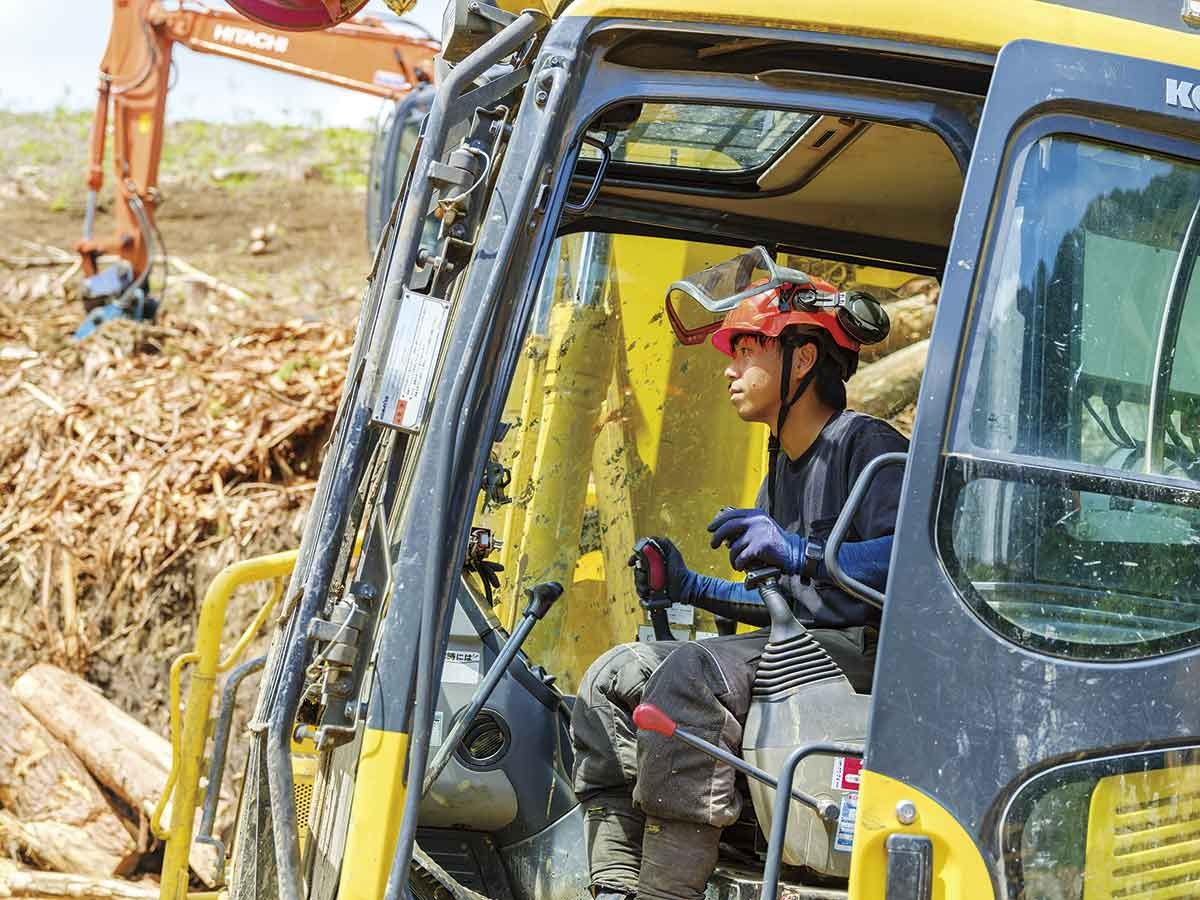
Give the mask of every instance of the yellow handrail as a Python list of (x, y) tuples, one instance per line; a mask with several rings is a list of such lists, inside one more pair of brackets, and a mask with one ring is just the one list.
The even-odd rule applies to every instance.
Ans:
[[(170, 725), (172, 745), (172, 765), (163, 794), (151, 818), (150, 827), (155, 835), (166, 841), (160, 892), (160, 900), (184, 900), (187, 896), (188, 866), (211, 704), (217, 675), (233, 666), (262, 627), (283, 594), (285, 580), (294, 567), (299, 551), (293, 550), (234, 563), (222, 570), (210, 584), (200, 610), (195, 649), (179, 656), (172, 665), (170, 672)], [(226, 658), (220, 658), (220, 639), (224, 626), (228, 603), (237, 587), (274, 578), (277, 582), (271, 597), (243, 633)], [(183, 668), (194, 663), (186, 704), (180, 725), (181, 680)], [(172, 805), (170, 827), (163, 831), (160, 820), (169, 801)]]

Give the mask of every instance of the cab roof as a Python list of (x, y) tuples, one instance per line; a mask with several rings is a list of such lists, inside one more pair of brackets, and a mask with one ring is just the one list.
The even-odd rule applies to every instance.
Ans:
[[(790, 0), (738, 0), (737, 4), (724, 0), (573, 0), (560, 8), (556, 17), (618, 18), (659, 22), (693, 22), (755, 28), (775, 28), (888, 40), (907, 44), (994, 55), (1006, 42), (1026, 38), (1195, 67), (1200, 31), (1183, 22), (1180, 0), (925, 0), (904, 3), (893, 0)], [(554, 0), (542, 0), (548, 6), (554, 6)]]

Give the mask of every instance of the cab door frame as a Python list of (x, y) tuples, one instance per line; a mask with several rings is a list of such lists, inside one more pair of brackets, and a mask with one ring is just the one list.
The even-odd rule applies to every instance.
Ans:
[[(1012, 896), (1002, 865), (1000, 814), (1016, 791), (1046, 769), (1077, 757), (1195, 743), (1200, 735), (1200, 703), (1176, 686), (1200, 679), (1200, 652), (1195, 645), (1167, 655), (1127, 662), (1067, 659), (1019, 645), (984, 622), (960, 596), (937, 545), (939, 505), (947, 485), (953, 424), (964, 412), (964, 374), (987, 326), (978, 315), (984, 288), (997, 275), (993, 263), (999, 209), (1019, 150), (1029, 145), (1030, 125), (1061, 114), (1101, 121), (1132, 149), (1160, 149), (1164, 140), (1195, 151), (1200, 138), (1200, 114), (1165, 102), (1167, 79), (1200, 82), (1200, 74), (1173, 65), (1021, 39), (1005, 46), (998, 55), (953, 236), (911, 446), (882, 626), (859, 821), (856, 864), (851, 893), (856, 898), (883, 896), (878, 874), (887, 868), (886, 835), (926, 829), (945, 818), (946, 840), (934, 843), (934, 898), (960, 896), (948, 891), (964, 871), (987, 869), (995, 896)], [(1045, 476), (1066, 481), (1094, 474), (1069, 463), (1050, 467)], [(1131, 491), (1181, 489), (1139, 476)], [(1156, 703), (1154, 717), (1128, 715), (1149, 697)], [(1200, 488), (1192, 485), (1188, 505), (1200, 505)], [(981, 896), (987, 884), (971, 883), (969, 897)], [(1011, 464), (1002, 459), (980, 460), (984, 464)]]

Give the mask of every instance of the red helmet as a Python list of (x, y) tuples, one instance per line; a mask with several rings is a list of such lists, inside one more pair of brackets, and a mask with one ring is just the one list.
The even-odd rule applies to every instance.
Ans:
[(351, 17), (365, 5), (368, 0), (228, 0), (231, 6), (243, 16), (267, 26), (284, 30), (314, 30), (327, 28)]
[[(726, 315), (721, 325), (712, 335), (712, 345), (725, 354), (733, 358), (732, 340), (739, 334), (755, 334), (765, 337), (777, 338), (790, 325), (814, 326), (827, 332), (837, 346), (857, 355), (862, 344), (850, 336), (839, 320), (836, 309), (820, 307), (815, 309), (790, 308), (788, 303), (781, 312), (779, 301), (781, 293), (789, 289), (790, 285), (774, 286), (744, 299)], [(821, 292), (837, 293), (834, 286), (820, 279), (810, 277), (811, 285)]]

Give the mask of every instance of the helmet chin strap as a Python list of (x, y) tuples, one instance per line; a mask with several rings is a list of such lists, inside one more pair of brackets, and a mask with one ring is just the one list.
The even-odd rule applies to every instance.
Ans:
[[(787, 418), (792, 408), (815, 378), (820, 361), (821, 349), (820, 342), (811, 337), (802, 337), (797, 344), (783, 343), (782, 347), (783, 355), (780, 388), (780, 405), (775, 432), (770, 438), (768, 448), (768, 515), (775, 515), (775, 487), (778, 455), (781, 447), (781, 434)], [(817, 348), (817, 357), (810, 368), (801, 379), (794, 392), (789, 396), (788, 390), (793, 362), (794, 351), (808, 344), (814, 344)]]

